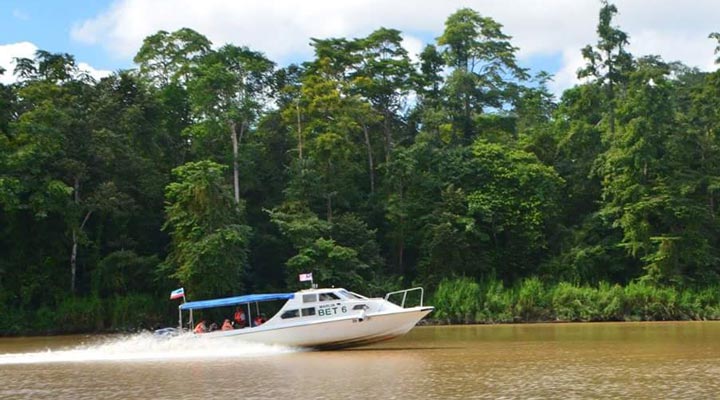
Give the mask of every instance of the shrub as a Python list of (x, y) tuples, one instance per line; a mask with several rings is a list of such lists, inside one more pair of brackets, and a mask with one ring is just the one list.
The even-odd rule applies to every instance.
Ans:
[(59, 305), (55, 314), (55, 326), (60, 329), (67, 332), (93, 331), (103, 329), (103, 309), (102, 304), (99, 298), (95, 296), (85, 298), (77, 297), (69, 297), (63, 300)]
[(589, 321), (598, 320), (600, 314), (597, 302), (597, 290), (587, 287), (578, 287), (566, 282), (562, 282), (556, 286), (552, 292), (552, 306), (557, 320), (562, 321)]
[(541, 281), (536, 277), (531, 277), (523, 280), (520, 285), (515, 306), (515, 315), (525, 321), (532, 321), (547, 320), (550, 316), (550, 298)]
[(168, 317), (164, 315), (163, 310), (159, 310), (157, 304), (157, 300), (151, 296), (142, 294), (132, 294), (124, 296), (117, 296), (108, 302), (109, 316), (110, 317), (109, 326), (115, 330), (135, 330), (153, 327), (162, 324)]
[(434, 297), (434, 302), (436, 309), (436, 317), (451, 323), (471, 323), (476, 322), (476, 315), (479, 308), (480, 292), (480, 288), (478, 284), (469, 278), (459, 278), (450, 280), (443, 280), (438, 287)]
[(501, 281), (491, 279), (483, 284), (481, 306), (477, 316), (477, 320), (490, 323), (504, 323), (513, 322), (513, 311), (515, 300), (513, 291), (506, 289)]

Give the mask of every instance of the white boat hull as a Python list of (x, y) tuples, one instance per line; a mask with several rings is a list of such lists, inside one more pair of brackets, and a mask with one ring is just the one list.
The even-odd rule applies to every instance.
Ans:
[(238, 329), (230, 331), (219, 331), (203, 334), (202, 338), (236, 338), (243, 341), (290, 346), (324, 349), (344, 348), (365, 345), (395, 338), (404, 335), (410, 330), (424, 317), (433, 310), (433, 307), (413, 307), (383, 312), (363, 314), (359, 313), (331, 319), (325, 319), (301, 324), (278, 326), (261, 326), (253, 328)]

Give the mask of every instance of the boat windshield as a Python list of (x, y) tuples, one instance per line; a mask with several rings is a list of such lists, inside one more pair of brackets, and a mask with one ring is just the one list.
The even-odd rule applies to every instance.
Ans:
[(357, 299), (361, 300), (366, 298), (355, 293), (347, 291), (348, 290), (340, 290), (338, 293), (347, 299)]

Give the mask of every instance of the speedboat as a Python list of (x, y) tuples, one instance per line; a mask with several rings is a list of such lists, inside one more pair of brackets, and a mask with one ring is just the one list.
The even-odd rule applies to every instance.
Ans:
[[(418, 287), (389, 293), (383, 298), (369, 298), (341, 288), (314, 288), (291, 293), (257, 294), (182, 303), (179, 307), (179, 331), (182, 331), (183, 312), (189, 312), (189, 327), (194, 326), (193, 311), (215, 308), (239, 307), (247, 313), (247, 321), (253, 321), (260, 313), (260, 303), (284, 301), (282, 307), (268, 320), (259, 324), (251, 323), (248, 327), (226, 330), (218, 330), (194, 334), (203, 338), (235, 338), (241, 341), (321, 349), (333, 349), (360, 346), (392, 339), (406, 334), (424, 317), (435, 308), (423, 305), (423, 289)], [(419, 292), (420, 302), (418, 306), (405, 307), (409, 292)], [(401, 296), (402, 300), (396, 304), (390, 301)], [(169, 330), (163, 330), (160, 335), (170, 334)]]

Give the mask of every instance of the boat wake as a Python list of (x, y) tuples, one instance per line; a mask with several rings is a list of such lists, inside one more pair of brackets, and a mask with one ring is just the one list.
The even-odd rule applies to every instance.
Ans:
[(86, 362), (109, 361), (153, 361), (195, 359), (241, 358), (269, 356), (302, 351), (301, 349), (291, 347), (243, 342), (233, 339), (216, 338), (212, 340), (202, 340), (191, 333), (169, 338), (158, 338), (149, 333), (142, 333), (109, 338), (88, 344), (83, 344), (68, 348), (25, 353), (0, 354), (0, 365), (48, 363)]

